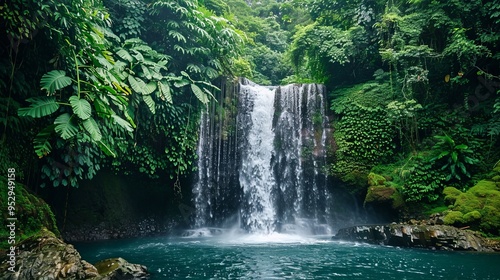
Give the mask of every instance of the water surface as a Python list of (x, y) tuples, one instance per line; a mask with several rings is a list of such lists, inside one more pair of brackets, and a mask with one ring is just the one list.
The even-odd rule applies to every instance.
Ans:
[(407, 249), (336, 241), (332, 241), (327, 237), (307, 237), (282, 234), (260, 235), (235, 235), (226, 234), (219, 236), (185, 237), (159, 237), (74, 244), (84, 259), (92, 263), (106, 258), (121, 257), (132, 263), (139, 263), (147, 266), (152, 275), (150, 279), (379, 279), (500, 279), (500, 254), (431, 251), (420, 249)]

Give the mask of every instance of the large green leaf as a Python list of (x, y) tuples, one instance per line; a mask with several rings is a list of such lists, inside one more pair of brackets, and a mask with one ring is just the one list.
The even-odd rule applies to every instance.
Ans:
[(128, 62), (132, 62), (133, 60), (132, 56), (129, 53), (129, 52), (124, 49), (121, 49), (117, 51), (116, 54), (121, 58), (128, 61)]
[(195, 84), (191, 84), (191, 88), (193, 92), (198, 99), (198, 100), (204, 104), (207, 104), (209, 101), (207, 95)]
[(54, 124), (56, 125), (55, 128), (56, 133), (58, 133), (61, 137), (62, 138), (66, 140), (74, 136), (78, 133), (78, 128), (75, 124), (73, 120), (73, 117), (68, 114), (69, 113), (64, 113), (55, 119)]
[(36, 135), (33, 141), (34, 147), (35, 152), (40, 159), (44, 156), (48, 155), (51, 151), (52, 147), (49, 141), (52, 136), (52, 134), (54, 131), (55, 125), (51, 125), (45, 128)]
[(134, 131), (132, 126), (129, 122), (115, 114), (111, 115), (111, 116), (117, 124), (126, 130), (130, 132)]
[(138, 93), (144, 94), (148, 94), (149, 90), (145, 82), (139, 78), (136, 78), (130, 75), (129, 74), (128, 79), (129, 83), (133, 90), (137, 92)]
[(144, 95), (143, 98), (144, 101), (148, 107), (152, 114), (155, 114), (155, 103), (151, 96), (152, 95)]
[(55, 97), (39, 97), (35, 98), (30, 98), (26, 100), (32, 104), (28, 107), (18, 109), (18, 116), (30, 116), (34, 118), (38, 118), (49, 115), (53, 113), (59, 109), (59, 105), (56, 101)]
[(159, 90), (162, 100), (166, 100), (168, 102), (172, 104), (173, 103), (172, 99), (171, 90), (169, 84), (165, 81), (159, 81), (158, 84)]
[(42, 89), (46, 89), (49, 93), (53, 93), (57, 90), (59, 90), (65, 87), (70, 85), (72, 82), (71, 78), (67, 77), (65, 71), (61, 70), (53, 70), (43, 75), (40, 82), (40, 85)]
[(90, 103), (86, 100), (85, 99), (81, 99), (77, 96), (72, 96), (68, 99), (72, 107), (74, 114), (76, 114), (80, 119), (84, 120), (88, 119), (91, 115), (91, 107)]
[(95, 120), (91, 117), (87, 119), (82, 122), (83, 126), (88, 133), (90, 134), (92, 139), (97, 142), (102, 140), (102, 135), (98, 126)]
[(116, 157), (116, 156), (115, 152), (111, 150), (111, 148), (102, 141), (97, 141), (98, 145), (103, 152), (107, 155), (109, 156)]
[(182, 80), (176, 81), (174, 82), (174, 86), (178, 88), (184, 87), (185, 86), (191, 83), (189, 80), (185, 79), (180, 79)]

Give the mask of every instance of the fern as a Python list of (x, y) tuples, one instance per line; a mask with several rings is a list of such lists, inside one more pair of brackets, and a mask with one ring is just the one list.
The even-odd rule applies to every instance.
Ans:
[(75, 124), (72, 117), (68, 113), (64, 113), (55, 119), (54, 124), (56, 125), (54, 129), (61, 137), (62, 138), (66, 140), (74, 136), (78, 133), (78, 128)]
[(40, 118), (49, 115), (53, 113), (59, 109), (59, 105), (56, 101), (55, 97), (36, 97), (34, 98), (30, 98), (26, 100), (31, 103), (30, 107), (20, 108), (18, 110), (18, 116), (30, 116), (34, 118)]
[(43, 75), (40, 81), (40, 85), (42, 89), (46, 89), (49, 94), (53, 93), (57, 90), (59, 90), (67, 86), (71, 85), (72, 81), (71, 78), (70, 78), (66, 76), (66, 72), (62, 70), (53, 70)]

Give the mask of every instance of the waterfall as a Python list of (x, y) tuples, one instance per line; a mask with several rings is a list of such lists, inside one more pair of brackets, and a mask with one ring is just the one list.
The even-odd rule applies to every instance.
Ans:
[(224, 99), (225, 104), (219, 104), (219, 108), (210, 108), (202, 115), (198, 151), (198, 170), (197, 179), (193, 191), (196, 210), (195, 227), (209, 226), (214, 227), (224, 227), (238, 222), (241, 229), (251, 232), (296, 231), (306, 230), (310, 233), (328, 233), (329, 209), (332, 203), (328, 188), (328, 179), (323, 170), (326, 164), (326, 152), (329, 122), (326, 114), (324, 86), (315, 84), (297, 84), (275, 87), (263, 87), (244, 79), (235, 86), (226, 91), (218, 100)]
[(271, 194), (275, 186), (275, 182), (272, 170), (271, 162), (274, 152), (274, 144), (273, 146), (274, 134), (272, 125), (274, 110), (274, 91), (254, 84), (241, 85), (240, 94), (243, 100), (244, 114), (241, 119), (240, 124), (241, 128), (246, 132), (246, 139), (239, 140), (245, 142), (242, 148), (242, 162), (239, 174), (240, 184), (243, 190), (242, 216), (241, 219), (244, 223), (244, 228), (254, 231), (265, 232), (273, 232), (276, 216)]

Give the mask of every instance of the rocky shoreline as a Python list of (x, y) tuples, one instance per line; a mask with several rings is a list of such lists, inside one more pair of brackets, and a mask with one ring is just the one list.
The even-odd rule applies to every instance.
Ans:
[[(149, 279), (149, 273), (146, 267), (142, 265), (132, 264), (121, 258), (114, 258), (101, 261), (93, 265), (81, 259), (80, 255), (73, 246), (64, 242), (47, 229), (42, 229), (38, 234), (23, 241), (16, 247), (15, 260), (5, 259), (0, 259), (0, 270), (8, 273), (0, 274), (0, 280), (35, 279), (81, 279), (104, 280), (141, 279)], [(2, 253), (2, 257), (7, 255)]]
[(435, 224), (431, 225), (411, 222), (412, 223), (397, 223), (378, 225), (366, 225), (354, 226), (340, 229), (333, 239), (346, 241), (402, 247), (423, 248), (435, 250), (460, 251), (493, 252), (500, 252), (500, 243), (483, 237), (477, 232), (470, 230), (457, 228), (452, 226)]

